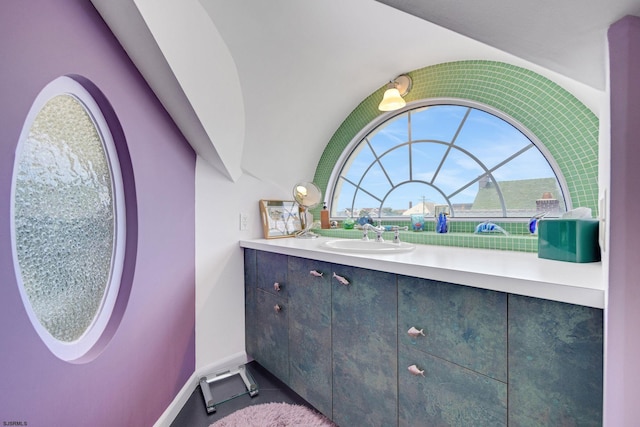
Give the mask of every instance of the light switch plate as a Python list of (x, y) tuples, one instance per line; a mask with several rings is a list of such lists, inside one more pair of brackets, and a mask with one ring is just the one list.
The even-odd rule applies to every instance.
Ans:
[(239, 227), (240, 231), (246, 231), (248, 228), (248, 216), (244, 213), (240, 213), (239, 216)]

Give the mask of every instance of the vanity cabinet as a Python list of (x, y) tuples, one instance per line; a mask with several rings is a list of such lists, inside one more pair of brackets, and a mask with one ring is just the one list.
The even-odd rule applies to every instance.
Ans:
[[(600, 309), (523, 296), (278, 254), (261, 255), (262, 251), (245, 248), (246, 352), (340, 426), (413, 426), (426, 425), (449, 426), (599, 426), (602, 422), (603, 351), (603, 321)], [(412, 327), (425, 334), (408, 334)], [(283, 284), (278, 291), (274, 289), (273, 281)], [(349, 282), (344, 285), (334, 274)]]

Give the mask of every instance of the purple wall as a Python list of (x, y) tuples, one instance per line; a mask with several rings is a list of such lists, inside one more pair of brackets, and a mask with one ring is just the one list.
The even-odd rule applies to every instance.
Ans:
[(638, 221), (640, 211), (640, 18), (627, 16), (610, 27), (609, 32), (611, 99), (611, 157), (610, 210), (609, 287), (606, 323), (605, 410), (605, 425), (613, 427), (637, 426), (640, 421), (640, 341), (640, 268), (638, 249)]
[[(0, 365), (0, 422), (22, 421), (31, 426), (150, 426), (156, 421), (195, 369), (195, 155), (92, 5), (87, 0), (30, 0), (3, 2), (0, 17)], [(113, 107), (127, 141), (134, 176), (137, 204), (137, 250), (130, 274), (131, 290), (119, 327), (102, 353), (92, 361), (84, 364), (70, 364), (57, 359), (44, 345), (34, 330), (23, 307), (15, 279), (11, 252), (9, 204), (14, 153), (23, 122), (36, 95), (49, 82), (59, 75), (76, 74), (86, 77), (99, 87)]]

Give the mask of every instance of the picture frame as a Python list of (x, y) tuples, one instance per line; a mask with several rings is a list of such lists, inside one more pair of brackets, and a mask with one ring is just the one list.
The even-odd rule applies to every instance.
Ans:
[(300, 218), (299, 205), (295, 201), (273, 200), (267, 200), (263, 199), (259, 201), (260, 214), (263, 227), (264, 237), (266, 239), (293, 237), (302, 230)]

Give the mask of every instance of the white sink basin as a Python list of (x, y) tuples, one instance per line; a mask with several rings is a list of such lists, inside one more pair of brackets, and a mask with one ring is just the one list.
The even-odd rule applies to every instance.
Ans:
[(409, 252), (415, 249), (415, 245), (403, 242), (396, 244), (387, 241), (383, 242), (367, 241), (351, 239), (337, 239), (323, 242), (319, 245), (323, 249), (330, 250), (339, 252), (358, 253), (385, 254), (386, 253), (398, 253)]

